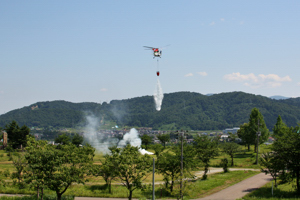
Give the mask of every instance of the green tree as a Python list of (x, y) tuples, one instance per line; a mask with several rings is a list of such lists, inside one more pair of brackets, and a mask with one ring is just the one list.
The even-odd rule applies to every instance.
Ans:
[(8, 142), (14, 149), (22, 147), (20, 148), (22, 148), (26, 146), (26, 138), (28, 134), (29, 136), (30, 130), (27, 126), (23, 125), (22, 127), (19, 127), (16, 121), (13, 120), (12, 122), (5, 126), (5, 131), (7, 132), (8, 136)]
[(26, 159), (28, 164), (28, 168), (26, 171), (25, 178), (25, 182), (37, 190), (37, 194), (38, 200), (41, 194), (41, 199), (43, 200), (43, 192), (45, 187), (46, 187), (45, 183), (45, 179), (48, 171), (51, 171), (53, 167), (50, 158), (54, 158), (53, 152), (51, 146), (47, 146), (47, 141), (42, 140), (38, 141), (34, 141), (36, 140), (33, 138), (28, 139), (25, 156), (25, 160)]
[(32, 175), (32, 179), (28, 179), (28, 182), (34, 182), (32, 184), (41, 189), (46, 186), (51, 190), (56, 191), (57, 199), (60, 200), (63, 194), (69, 187), (73, 183), (80, 183), (84, 184), (86, 176), (91, 172), (88, 170), (92, 168), (94, 153), (94, 148), (88, 146), (84, 146), (79, 148), (72, 144), (62, 145), (58, 148), (55, 146), (46, 144), (45, 142), (36, 142), (33, 140), (29, 140), (26, 156), (27, 161), (30, 168), (28, 173)]
[[(249, 122), (248, 130), (250, 135), (252, 136), (252, 144), (256, 145), (255, 146), (255, 153), (257, 150), (257, 133), (259, 130), (260, 134), (259, 139), (259, 144), (261, 144), (268, 140), (269, 136), (269, 131), (267, 128), (262, 115), (257, 108), (253, 108), (250, 115)], [(259, 127), (258, 125), (259, 123)]]
[[(115, 165), (114, 167), (114, 162), (112, 161), (113, 157), (108, 154), (107, 153), (104, 157), (105, 160), (104, 161), (101, 165), (95, 165), (94, 168), (93, 175), (96, 176), (102, 176), (106, 183), (106, 185), (109, 191), (109, 193), (112, 193), (111, 186), (112, 181), (116, 178), (117, 175)], [(115, 148), (116, 147), (113, 147), (109, 148), (111, 151), (112, 152)]]
[(71, 139), (70, 136), (69, 136), (65, 133), (64, 133), (60, 135), (56, 138), (55, 139), (55, 143), (59, 143), (63, 145), (71, 143)]
[(296, 190), (300, 195), (300, 141), (300, 127), (298, 126), (296, 127), (292, 127), (289, 129), (288, 134), (284, 134), (282, 137), (278, 137), (274, 142), (272, 146), (272, 150), (277, 154), (280, 159), (286, 166), (288, 170), (288, 175), (290, 175), (292, 179), (290, 181), (293, 179), (296, 179)]
[[(181, 172), (181, 145), (177, 145), (172, 148), (172, 152), (166, 151), (161, 153), (157, 161), (156, 167), (159, 173), (163, 175), (166, 189), (171, 193), (173, 192), (174, 186), (176, 181), (180, 178)], [(183, 164), (183, 173), (184, 177), (181, 177), (184, 179), (189, 178), (193, 178), (193, 176), (190, 171), (196, 164), (194, 158), (194, 149), (192, 145), (187, 145), (185, 141), (184, 140), (183, 151), (183, 157), (184, 155)]]
[(268, 152), (261, 154), (260, 160), (261, 170), (267, 174), (270, 174), (273, 178), (275, 182), (275, 187), (277, 187), (277, 179), (284, 170), (285, 166), (284, 160), (282, 159), (278, 153), (273, 151), (274, 152)]
[(134, 147), (128, 144), (125, 148), (113, 148), (110, 155), (108, 157), (111, 161), (113, 166), (115, 166), (116, 177), (121, 181), (122, 185), (128, 189), (129, 193), (128, 199), (131, 200), (134, 189), (142, 188), (142, 182), (152, 170), (151, 168), (152, 164), (152, 160), (148, 154), (143, 155), (141, 154), (138, 147)]
[(223, 152), (229, 155), (231, 159), (231, 166), (234, 166), (234, 154), (240, 151), (240, 145), (237, 144), (233, 142), (227, 142), (223, 144), (222, 143), (221, 149), (222, 147)]
[(144, 134), (141, 138), (143, 146), (144, 144), (145, 146), (146, 151), (148, 149), (148, 145), (151, 144), (152, 140), (152, 137), (148, 136), (150, 135)]
[(164, 148), (161, 144), (154, 144), (152, 147), (153, 150), (154, 148), (155, 152), (156, 153), (154, 153), (157, 158), (157, 161), (159, 159), (160, 155), (163, 151), (163, 147)]
[(16, 172), (14, 172), (11, 174), (11, 178), (13, 179), (16, 178), (20, 187), (23, 187), (23, 174), (27, 165), (27, 162), (24, 155), (22, 153), (18, 153), (16, 152), (12, 154), (10, 154), (11, 161), (12, 159), (13, 164), (16, 169)]
[[(243, 124), (245, 125), (240, 126), (240, 130), (238, 132), (238, 136), (242, 139), (244, 143), (248, 145), (248, 150), (250, 149), (250, 145), (255, 145), (255, 147), (254, 151), (256, 152), (257, 148), (257, 136), (258, 130), (260, 133), (259, 140), (259, 144), (261, 144), (268, 140), (269, 135), (269, 131), (267, 128), (262, 115), (257, 108), (253, 108), (250, 115), (248, 124)], [(259, 127), (258, 125), (259, 123)]]
[(78, 147), (83, 144), (84, 139), (83, 136), (82, 136), (77, 133), (72, 137), (72, 144), (76, 145)]
[(170, 141), (170, 134), (159, 134), (157, 137), (163, 145), (165, 149), (165, 147), (166, 143)]
[(287, 125), (283, 122), (281, 116), (279, 115), (277, 119), (277, 121), (273, 128), (273, 133), (275, 138), (276, 137), (277, 139), (278, 135), (280, 137), (284, 135), (288, 130), (288, 129)]
[(250, 151), (250, 146), (252, 143), (252, 137), (248, 131), (247, 132), (249, 125), (249, 123), (244, 123), (244, 124), (240, 126), (240, 128), (237, 132), (238, 137), (242, 140), (242, 143), (248, 146), (248, 151)]
[(207, 177), (206, 173), (207, 174), (210, 164), (210, 159), (214, 158), (215, 157), (219, 154), (218, 145), (218, 140), (204, 135), (203, 136), (199, 136), (195, 137), (193, 145), (195, 150), (197, 159), (201, 161), (204, 165), (204, 170), (203, 179), (206, 179)]

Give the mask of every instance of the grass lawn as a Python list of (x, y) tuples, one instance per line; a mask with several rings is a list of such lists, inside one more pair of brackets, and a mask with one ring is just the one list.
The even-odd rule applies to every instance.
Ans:
[(264, 186), (250, 193), (244, 197), (243, 198), (244, 200), (248, 200), (259, 199), (264, 200), (283, 199), (292, 200), (296, 199), (300, 199), (300, 195), (295, 192), (295, 188), (296, 182), (290, 183), (279, 184), (277, 188), (273, 187), (273, 197), (272, 194), (272, 182), (269, 182)]
[[(244, 146), (241, 146), (241, 150), (240, 152), (235, 154), (234, 157), (234, 166), (230, 166), (228, 167), (245, 168), (251, 168), (260, 169), (260, 166), (253, 163), (257, 162), (256, 161), (256, 153), (254, 153), (254, 145), (251, 145), (251, 148), (249, 152), (248, 149), (248, 148)], [(220, 155), (217, 157), (211, 160), (211, 166), (217, 167), (221, 167), (220, 166), (221, 159), (226, 158), (230, 161), (229, 162), (230, 164), (231, 160), (230, 156), (224, 153), (220, 152)], [(263, 144), (259, 146), (259, 154), (271, 151), (271, 145), (267, 145)]]

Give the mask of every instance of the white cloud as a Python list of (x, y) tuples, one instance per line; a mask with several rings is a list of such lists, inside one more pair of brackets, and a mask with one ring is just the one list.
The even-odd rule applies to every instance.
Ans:
[(185, 75), (183, 76), (185, 77), (189, 77), (193, 76), (193, 73), (189, 73)]
[(103, 88), (99, 90), (102, 92), (105, 92), (109, 90), (107, 88)]
[(222, 22), (226, 20), (223, 18), (220, 19)]
[(214, 21), (210, 23), (211, 26), (215, 25), (215, 22)]
[(203, 76), (207, 76), (207, 73), (205, 72), (197, 72), (199, 75)]
[(283, 82), (289, 82), (293, 80), (288, 76), (282, 77), (278, 76), (280, 75), (273, 74), (263, 75), (265, 74), (260, 74), (256, 76), (256, 75), (252, 73), (244, 75), (238, 72), (236, 73), (228, 74), (223, 77), (225, 80), (229, 81), (233, 81), (244, 82), (244, 85), (249, 87), (256, 88), (262, 87), (273, 88), (281, 86)]

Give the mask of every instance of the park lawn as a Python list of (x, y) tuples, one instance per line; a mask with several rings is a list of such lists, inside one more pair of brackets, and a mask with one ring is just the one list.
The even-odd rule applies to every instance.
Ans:
[(293, 200), (296, 199), (300, 199), (300, 195), (295, 192), (295, 188), (296, 182), (289, 183), (279, 184), (277, 188), (275, 188), (274, 181), (273, 182), (273, 198), (272, 195), (272, 182), (267, 183), (267, 184), (260, 188), (250, 193), (243, 197), (244, 200), (248, 200), (259, 199), (257, 198), (264, 200), (283, 199)]
[[(230, 156), (222, 152), (220, 152), (220, 155), (213, 159), (211, 159), (211, 166), (214, 167), (220, 167), (221, 159), (227, 158), (229, 162), (229, 166), (227, 167), (245, 168), (249, 168), (260, 169), (260, 166), (255, 164), (256, 160), (256, 153), (254, 153), (254, 145), (251, 145), (251, 148), (249, 152), (246, 146), (240, 146), (242, 147), (240, 152), (236, 153), (234, 156), (234, 166), (230, 166), (231, 160)], [(271, 151), (271, 145), (267, 145), (263, 144), (259, 146), (259, 155), (266, 152)]]

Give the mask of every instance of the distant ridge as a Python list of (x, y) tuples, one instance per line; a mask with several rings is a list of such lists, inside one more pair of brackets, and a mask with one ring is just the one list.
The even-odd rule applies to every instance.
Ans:
[(125, 126), (134, 127), (152, 127), (156, 129), (164, 128), (170, 130), (188, 129), (193, 130), (220, 130), (231, 127), (237, 127), (244, 123), (248, 122), (251, 111), (254, 107), (258, 108), (264, 117), (267, 127), (272, 130), (276, 122), (278, 115), (280, 115), (283, 121), (289, 126), (296, 126), (300, 119), (300, 98), (293, 98), (277, 100), (259, 95), (250, 94), (242, 92), (232, 92), (216, 94), (209, 96), (193, 92), (176, 92), (164, 95), (161, 111), (156, 111), (154, 103), (153, 96), (146, 96), (120, 100), (113, 100), (108, 103), (73, 103), (65, 101), (56, 101), (38, 102), (24, 108), (13, 110), (0, 116), (0, 126), (3, 127), (15, 119), (20, 126), (25, 125), (32, 127), (73, 127), (86, 125), (85, 118), (86, 115), (92, 115), (97, 117), (99, 123), (107, 124), (110, 122), (118, 123), (119, 127)]
[(278, 95), (274, 95), (276, 96), (270, 96), (269, 98), (277, 100), (289, 99), (291, 97), (286, 97)]

